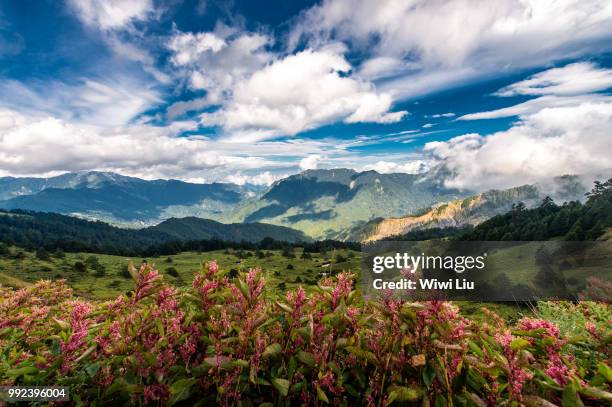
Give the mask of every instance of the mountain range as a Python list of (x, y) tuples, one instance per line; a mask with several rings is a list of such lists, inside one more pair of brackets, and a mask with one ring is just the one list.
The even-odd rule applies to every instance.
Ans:
[(203, 184), (188, 183), (176, 180), (154, 180), (150, 181), (106, 172), (87, 172), (83, 173), (71, 173), (49, 178), (18, 178), (10, 177), (0, 178), (0, 208), (9, 209), (23, 209), (72, 215), (90, 219), (102, 220), (114, 224), (125, 226), (141, 226), (152, 225), (173, 217), (194, 216), (215, 219), (256, 193), (256, 188), (221, 183)]
[(277, 238), (287, 233), (287, 240), (313, 239), (370, 240), (406, 233), (411, 230), (436, 227), (475, 225), (496, 214), (503, 213), (520, 201), (533, 206), (546, 195), (555, 195), (558, 200), (574, 200), (584, 196), (586, 188), (576, 176), (557, 177), (550, 185), (529, 185), (505, 190), (475, 191), (453, 189), (444, 186), (445, 174), (442, 170), (421, 174), (383, 174), (373, 171), (358, 172), (348, 169), (325, 170), (309, 170), (277, 181), (267, 188), (223, 183), (197, 184), (174, 180), (147, 180), (106, 172), (69, 173), (52, 178), (0, 178), (0, 208), (8, 210), (17, 209), (64, 214), (92, 220), (99, 220), (123, 227), (156, 227), (159, 232), (182, 239), (224, 238), (228, 240), (251, 240), (268, 236)]

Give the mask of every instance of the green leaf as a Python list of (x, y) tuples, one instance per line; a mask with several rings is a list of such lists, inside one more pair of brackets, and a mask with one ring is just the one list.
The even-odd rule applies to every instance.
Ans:
[(269, 358), (274, 357), (278, 355), (282, 352), (282, 348), (280, 344), (276, 343), (273, 343), (265, 348), (264, 352), (262, 353), (262, 357), (265, 358)]
[(276, 378), (272, 379), (272, 384), (282, 396), (287, 396), (289, 389), (290, 385), (290, 381), (285, 379), (279, 378)]
[(436, 396), (435, 403), (435, 407), (447, 407), (448, 405), (448, 403), (445, 397), (440, 394), (437, 394)]
[(298, 360), (310, 367), (314, 366), (316, 362), (313, 354), (308, 352), (300, 351), (299, 351), (297, 355)]
[(477, 355), (477, 356), (482, 357), (484, 356), (482, 349), (474, 342), (473, 341), (468, 339), (468, 344), (471, 351)]
[(249, 289), (247, 285), (241, 278), (237, 279), (237, 284), (239, 289), (242, 293), (245, 299), (250, 300), (250, 293)]
[(582, 386), (579, 390), (581, 394), (583, 394), (587, 396), (587, 397), (599, 399), (604, 400), (611, 402), (612, 400), (612, 393), (606, 391), (598, 388), (587, 386)]
[(297, 360), (296, 358), (292, 356), (289, 360), (287, 370), (289, 379), (291, 380), (297, 368)]
[(599, 364), (598, 362), (598, 371), (608, 382), (612, 382), (612, 369), (604, 363), (600, 362)]
[(562, 407), (577, 407), (584, 406), (580, 399), (577, 393), (576, 387), (574, 383), (570, 381), (565, 387), (562, 394)]
[(429, 363), (423, 371), (422, 374), (423, 382), (429, 389), (434, 379), (436, 374), (435, 370)]
[(169, 405), (173, 405), (180, 401), (187, 399), (190, 396), (192, 387), (198, 381), (194, 378), (185, 378), (187, 379), (182, 379), (175, 382), (170, 386), (170, 392), (171, 396), (170, 398)]
[(318, 386), (316, 388), (317, 392), (317, 396), (319, 400), (327, 404), (329, 404), (329, 400), (327, 396), (323, 390)]
[(37, 373), (39, 369), (33, 366), (27, 366), (23, 367), (14, 369), (9, 369), (6, 371), (6, 375), (10, 377), (18, 377), (24, 375), (29, 375)]
[(530, 342), (525, 339), (521, 338), (516, 338), (518, 339), (514, 339), (511, 343), (511, 348), (516, 351), (528, 347), (530, 344)]
[(414, 387), (398, 386), (394, 386), (389, 388), (390, 392), (389, 391), (388, 405), (396, 401), (404, 402), (407, 401), (415, 401), (421, 398), (421, 392), (419, 388)]
[(95, 377), (100, 368), (100, 363), (98, 362), (94, 362), (96, 363), (92, 363), (85, 367), (85, 370), (88, 375), (92, 378)]

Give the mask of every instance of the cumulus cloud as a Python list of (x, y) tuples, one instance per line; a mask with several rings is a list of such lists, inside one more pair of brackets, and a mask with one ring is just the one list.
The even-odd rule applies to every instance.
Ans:
[(304, 170), (308, 170), (317, 169), (320, 161), (324, 158), (319, 155), (311, 155), (309, 156), (304, 158), (300, 161), (299, 165), (300, 169)]
[(544, 108), (535, 113), (522, 116), (520, 121), (509, 129), (486, 136), (471, 134), (456, 137), (446, 142), (434, 142), (426, 144), (425, 149), (444, 164), (455, 175), (446, 183), (452, 187), (472, 189), (503, 188), (546, 180), (564, 174), (583, 174), (612, 168), (612, 100), (598, 102), (586, 101), (573, 106), (551, 107)]
[(172, 178), (210, 182), (231, 179), (256, 184), (267, 184), (284, 175), (300, 171), (297, 162), (303, 158), (318, 156), (345, 157), (351, 154), (347, 151), (348, 143), (343, 141), (293, 139), (282, 141), (265, 141), (254, 144), (234, 144), (204, 136), (179, 137), (182, 132), (197, 130), (198, 123), (191, 121), (176, 122), (167, 126), (154, 126), (134, 123), (124, 126), (92, 125), (67, 120), (43, 114), (27, 115), (12, 110), (0, 108), (0, 176), (45, 176), (59, 172), (91, 170), (111, 171), (148, 179), (157, 178)]
[(206, 90), (208, 99), (212, 102), (221, 103), (237, 83), (248, 78), (251, 74), (264, 66), (273, 59), (273, 55), (265, 48), (272, 43), (272, 38), (264, 34), (256, 33), (242, 32), (223, 26), (218, 26), (217, 31), (195, 33), (175, 31), (167, 44), (168, 49), (172, 52), (171, 62), (187, 79), (190, 87), (195, 90)]
[(307, 50), (278, 60), (254, 73), (249, 79), (238, 83), (233, 90), (232, 98), (218, 111), (201, 115), (203, 125), (219, 125), (242, 138), (249, 136), (253, 140), (269, 138), (279, 135), (291, 135), (337, 121), (343, 121), (347, 123), (366, 122), (388, 123), (400, 121), (406, 111), (391, 112), (392, 98), (390, 94), (377, 92), (371, 83), (354, 79), (347, 75), (351, 67), (344, 57), (332, 51), (317, 51)]
[(149, 17), (153, 10), (153, 5), (152, 0), (69, 0), (69, 3), (81, 21), (88, 25), (104, 30), (110, 30), (124, 27), (134, 21), (143, 20)]

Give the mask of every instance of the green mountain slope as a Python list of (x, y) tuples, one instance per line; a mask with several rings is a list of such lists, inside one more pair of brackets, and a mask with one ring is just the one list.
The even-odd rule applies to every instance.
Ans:
[(315, 238), (337, 238), (343, 231), (377, 218), (410, 214), (441, 201), (448, 201), (465, 196), (467, 192), (444, 188), (437, 179), (414, 174), (380, 174), (374, 171), (358, 172), (347, 169), (335, 169), (333, 170), (310, 170), (278, 181), (260, 198), (249, 201), (238, 210), (234, 218), (237, 221), (262, 222), (286, 226), (300, 230)]

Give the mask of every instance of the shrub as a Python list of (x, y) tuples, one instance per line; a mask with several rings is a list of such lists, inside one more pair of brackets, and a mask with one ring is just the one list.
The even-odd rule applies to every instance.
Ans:
[(76, 261), (73, 266), (73, 269), (76, 271), (80, 273), (84, 273), (87, 271), (87, 267), (86, 264), (80, 261)]
[(127, 266), (120, 266), (118, 273), (118, 275), (126, 279), (128, 279), (132, 278), (130, 273), (129, 271), (129, 267)]
[(294, 270), (294, 266), (292, 264), (288, 264), (286, 267), (287, 270)]
[[(159, 272), (147, 265), (133, 271), (135, 290), (112, 301), (93, 302), (75, 298), (64, 281), (43, 281), (17, 291), (0, 287), (0, 378), (3, 385), (70, 385), (72, 397), (85, 405), (313, 405), (430, 405), (434, 406), (545, 405), (606, 405), (611, 401), (610, 384), (612, 372), (605, 357), (579, 366), (567, 350), (575, 339), (564, 335), (554, 323), (541, 319), (525, 318), (512, 325), (489, 311), (488, 323), (478, 324), (460, 315), (457, 306), (445, 301), (414, 303), (387, 297), (365, 302), (353, 288), (353, 276), (346, 273), (320, 281), (320, 288), (309, 296), (302, 288), (288, 292), (284, 298), (271, 300), (265, 296), (265, 280), (260, 269), (251, 269), (231, 282), (213, 261), (196, 275), (190, 288), (180, 290), (164, 284)], [(610, 333), (609, 323), (602, 332), (585, 327), (594, 348), (609, 352), (606, 346)]]
[(94, 267), (98, 264), (99, 264), (99, 258), (93, 255), (89, 255), (85, 260), (85, 264), (89, 267)]
[(38, 248), (35, 253), (37, 259), (44, 261), (49, 261), (50, 259), (50, 255), (48, 251), (46, 249), (42, 248)]
[(106, 275), (106, 267), (100, 263), (97, 263), (92, 267), (94, 271), (94, 275), (97, 277), (102, 277)]
[(109, 288), (113, 288), (115, 289), (120, 287), (121, 283), (119, 280), (113, 280), (107, 285)]
[(282, 252), (282, 256), (288, 258), (295, 258), (295, 255), (292, 248), (284, 248)]
[(14, 254), (13, 253), (13, 258), (16, 260), (22, 260), (26, 258), (26, 255), (24, 251), (22, 250), (16, 250)]
[(166, 269), (166, 274), (171, 275), (169, 276), (175, 277), (175, 278), (179, 276), (179, 274), (176, 268), (174, 267), (169, 267), (167, 268)]
[(173, 263), (173, 261), (172, 257), (167, 257), (165, 261), (167, 263)]
[(347, 261), (347, 258), (341, 254), (339, 253), (338, 253), (335, 258), (335, 263), (342, 263)]

